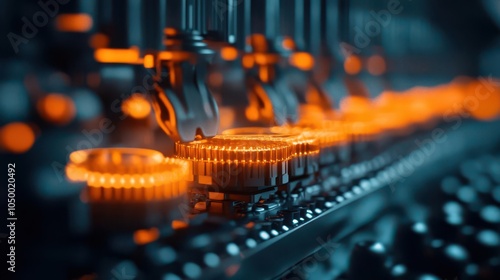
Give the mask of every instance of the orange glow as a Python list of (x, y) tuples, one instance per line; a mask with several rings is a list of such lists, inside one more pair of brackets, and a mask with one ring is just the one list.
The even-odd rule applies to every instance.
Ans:
[(107, 48), (109, 44), (109, 39), (106, 35), (101, 33), (97, 33), (97, 34), (92, 35), (89, 40), (89, 45), (94, 49), (103, 48)]
[(152, 54), (148, 54), (144, 56), (144, 59), (143, 64), (145, 68), (153, 68), (154, 66), (154, 58)]
[(164, 51), (165, 52), (160, 52), (159, 54), (159, 58), (162, 60), (170, 60), (174, 57), (172, 52)]
[(224, 60), (228, 61), (232, 61), (236, 59), (237, 59), (238, 55), (238, 51), (233, 47), (223, 47), (221, 51), (221, 56)]
[(168, 36), (172, 36), (177, 34), (177, 30), (176, 29), (171, 27), (168, 27), (164, 29), (164, 34)]
[(224, 184), (225, 187), (239, 188), (243, 187), (264, 186), (273, 186), (288, 183), (289, 177), (288, 173), (289, 169), (288, 163), (292, 156), (292, 146), (288, 142), (272, 140), (265, 136), (259, 138), (228, 135), (217, 135), (216, 137), (186, 143), (176, 142), (176, 150), (177, 158), (181, 159), (185, 159), (191, 162), (191, 172), (193, 180), (200, 184), (207, 185), (216, 185), (220, 186), (221, 182), (215, 178), (222, 172), (230, 172), (229, 170), (241, 169), (241, 172), (232, 172), (230, 181)]
[(86, 32), (91, 29), (93, 25), (93, 21), (91, 16), (87, 14), (62, 14), (57, 16), (55, 20), (56, 28), (58, 31), (65, 32)]
[(408, 104), (402, 108), (400, 106), (400, 115), (405, 115), (409, 122), (417, 124), (422, 124), (431, 121), (436, 114), (436, 112), (440, 111), (439, 107), (444, 103), (446, 99), (435, 94), (432, 94), (432, 90), (430, 88), (422, 87), (415, 87), (404, 93), (399, 95), (399, 99), (401, 100), (401, 103)]
[(279, 56), (275, 54), (268, 54), (260, 53), (256, 53), (255, 55), (254, 53), (255, 62), (256, 64), (263, 65), (267, 65), (277, 63), (279, 60)]
[(415, 99), (411, 101), (409, 97), (402, 94), (397, 94), (390, 92), (384, 92), (374, 101), (374, 112), (372, 122), (373, 123), (382, 129), (399, 129), (409, 125), (413, 122), (417, 122), (417, 117), (425, 116), (427, 119), (427, 113), (426, 115), (427, 108), (419, 108)]
[(247, 42), (252, 46), (253, 52), (267, 52), (268, 48), (268, 46), (267, 41), (265, 36), (261, 34), (253, 34), (248, 37)]
[(378, 55), (375, 55), (368, 58), (367, 65), (367, 69), (369, 73), (375, 76), (377, 76), (381, 75), (386, 72), (386, 64), (385, 60), (382, 56)]
[(70, 160), (66, 167), (66, 175), (70, 181), (81, 182), (86, 182), (90, 201), (124, 200), (139, 201), (163, 200), (183, 196), (187, 191), (186, 177), (188, 170), (188, 163), (182, 160), (164, 157), (160, 152), (146, 149), (124, 148), (99, 148), (101, 149), (80, 150), (70, 154)]
[(171, 227), (175, 230), (184, 229), (182, 228), (187, 228), (188, 226), (189, 225), (185, 222), (181, 220), (173, 220), (171, 224)]
[(252, 229), (255, 225), (255, 223), (253, 222), (247, 222), (249, 223), (245, 224), (245, 228), (250, 229)]
[(383, 131), (376, 121), (380, 121), (377, 109), (369, 98), (354, 96), (348, 96), (340, 102), (340, 112), (341, 118), (344, 123), (345, 130), (349, 138), (351, 138), (355, 141), (363, 141), (370, 140), (377, 137)]
[(35, 139), (35, 134), (32, 128), (26, 124), (18, 122), (14, 122), (6, 125), (0, 129), (0, 143), (2, 148), (10, 152), (19, 154), (27, 151), (31, 148), (34, 143)]
[(213, 86), (214, 87), (220, 87), (223, 83), (224, 79), (222, 73), (218, 72), (211, 72), (208, 77), (208, 81), (209, 85)]
[(67, 124), (72, 121), (75, 116), (76, 112), (75, 106), (73, 100), (65, 95), (59, 94), (50, 94), (41, 99), (37, 104), (38, 111), (42, 118), (49, 122), (59, 125), (63, 125)]
[(270, 69), (269, 68), (264, 66), (265, 67), (260, 67), (258, 72), (260, 80), (264, 82), (268, 82), (270, 79), (270, 72), (269, 74)]
[(149, 101), (141, 94), (134, 94), (131, 96), (122, 103), (122, 110), (125, 114), (130, 116), (136, 119), (141, 119), (145, 118), (149, 116), (151, 112), (151, 106)]
[(242, 63), (243, 67), (248, 69), (253, 67), (255, 62), (254, 63), (254, 59), (252, 55), (244, 55), (242, 59)]
[(191, 56), (192, 55), (188, 52), (180, 51), (162, 51), (158, 53), (158, 58), (161, 60), (185, 60), (190, 58)]
[(156, 241), (159, 237), (160, 233), (158, 229), (156, 228), (149, 228), (151, 229), (146, 229), (136, 230), (133, 235), (134, 241), (137, 245), (143, 245)]
[[(266, 140), (289, 143), (291, 146), (292, 155), (290, 159), (289, 168), (291, 176), (301, 176), (307, 173), (307, 168), (304, 167), (318, 161), (319, 149), (319, 141), (315, 138), (307, 137), (301, 133), (285, 130), (274, 130), (270, 128), (258, 127), (244, 127), (242, 128), (234, 128), (223, 131), (223, 135), (227, 135), (230, 139), (237, 138), (248, 140)], [(224, 136), (219, 137), (224, 138)]]
[(492, 120), (500, 116), (500, 88), (499, 83), (491, 82), (485, 79), (481, 81), (475, 81), (468, 84), (467, 91), (467, 95), (462, 102), (464, 107), (475, 119), (485, 121)]
[(219, 108), (220, 118), (219, 131), (227, 129), (233, 127), (236, 118), (236, 114), (238, 113), (239, 114), (240, 112), (236, 112), (236, 110), (231, 107), (226, 107), (220, 106)]
[(274, 120), (274, 114), (272, 104), (264, 89), (261, 85), (254, 85), (251, 90), (250, 94), (248, 96), (249, 100), (249, 104), (245, 112), (246, 117), (250, 120), (262, 120), (270, 122)]
[(346, 72), (347, 73), (353, 75), (357, 74), (361, 71), (362, 67), (362, 65), (361, 61), (359, 57), (354, 55), (351, 55), (347, 57), (344, 62), (344, 68)]
[(279, 131), (291, 133), (300, 133), (302, 137), (311, 141), (317, 142), (320, 150), (314, 155), (320, 157), (317, 159), (313, 158), (309, 159), (310, 164), (316, 161), (323, 164), (329, 163), (332, 161), (331, 154), (341, 146), (346, 144), (348, 137), (345, 123), (337, 120), (325, 120), (321, 121), (317, 120), (312, 120), (308, 121), (303, 121), (292, 127), (275, 127), (271, 129), (274, 131)]
[(294, 50), (295, 48), (295, 43), (292, 38), (288, 37), (287, 37), (283, 39), (282, 43), (282, 47), (286, 50)]
[(301, 104), (299, 108), (299, 122), (304, 121), (308, 122), (309, 121), (317, 121), (322, 120), (326, 117), (321, 107), (320, 107), (316, 105), (305, 104)]
[(245, 116), (248, 120), (253, 121), (257, 121), (259, 118), (259, 114), (258, 109), (252, 106), (250, 106), (245, 109)]
[(306, 52), (293, 53), (289, 60), (290, 64), (302, 70), (306, 71), (311, 70), (314, 66), (315, 61), (311, 54), (310, 54)]
[(340, 105), (340, 110), (345, 114), (361, 114), (368, 111), (371, 105), (371, 101), (368, 99), (363, 97), (353, 96), (346, 96), (345, 98), (341, 100)]
[(133, 47), (129, 49), (122, 49), (100, 48), (94, 51), (94, 57), (98, 62), (105, 63), (116, 63), (139, 64), (143, 63), (140, 58), (139, 48)]

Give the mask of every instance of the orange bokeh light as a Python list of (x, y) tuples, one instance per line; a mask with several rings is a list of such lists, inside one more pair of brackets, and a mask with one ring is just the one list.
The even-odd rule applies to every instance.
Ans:
[(283, 39), (282, 43), (282, 47), (286, 50), (291, 50), (295, 49), (295, 43), (293, 39), (288, 37), (287, 37)]
[(144, 245), (152, 242), (158, 239), (160, 234), (159, 230), (156, 228), (152, 228), (148, 229), (144, 229), (136, 230), (133, 235), (134, 241), (137, 245)]
[(144, 56), (143, 64), (145, 68), (153, 68), (155, 63), (154, 62), (154, 58), (152, 54), (148, 54)]
[(251, 55), (245, 55), (244, 57), (243, 55), (242, 61), (243, 67), (249, 69), (247, 68), (252, 68), (254, 66), (255, 60), (254, 62), (254, 57)]
[(149, 116), (151, 112), (151, 105), (150, 103), (143, 95), (139, 94), (134, 94), (131, 96), (122, 103), (122, 110), (125, 114), (130, 116), (133, 118), (137, 119), (141, 119), (145, 118)]
[(362, 114), (369, 111), (371, 106), (371, 102), (368, 98), (356, 96), (346, 96), (345, 98), (341, 100), (340, 105), (340, 110), (345, 114)]
[(79, 13), (81, 14), (62, 14), (58, 16), (55, 21), (56, 29), (63, 32), (87, 32), (92, 28), (93, 24), (93, 20), (91, 16), (87, 14)]
[(171, 27), (168, 27), (164, 29), (164, 34), (168, 36), (173, 36), (177, 34), (178, 33), (176, 29)]
[(19, 122), (15, 122), (6, 125), (0, 129), (0, 143), (2, 148), (10, 152), (15, 153), (23, 153), (27, 151), (31, 148), (34, 143), (35, 139), (35, 134), (32, 128), (28, 125), (24, 123)]
[(492, 120), (500, 116), (500, 88), (499, 84), (483, 79), (485, 80), (479, 81), (474, 81), (469, 84), (467, 88), (467, 96), (465, 96), (462, 102), (464, 107), (475, 119), (485, 121)]
[(238, 58), (238, 52), (236, 48), (232, 47), (224, 47), (223, 49), (222, 47), (221, 53), (220, 53), (222, 58), (227, 61), (232, 61)]
[(98, 62), (105, 63), (117, 63), (138, 64), (142, 64), (142, 61), (139, 56), (139, 48), (133, 47), (129, 49), (122, 49), (102, 48), (96, 49), (94, 53), (94, 57)]
[(67, 124), (72, 121), (75, 116), (76, 112), (75, 104), (72, 99), (66, 96), (61, 94), (54, 93), (46, 96), (41, 99), (37, 104), (37, 108), (40, 115), (43, 118), (47, 121), (59, 125), (63, 125)]
[(300, 69), (305, 71), (310, 70), (314, 67), (315, 62), (314, 59), (311, 54), (310, 54), (306, 52), (297, 52), (299, 53), (294, 53), (290, 58), (289, 60), (290, 64)]
[(171, 224), (171, 227), (175, 230), (184, 229), (182, 228), (186, 228), (190, 225), (184, 221), (180, 220), (173, 220)]
[(89, 44), (93, 49), (104, 48), (108, 47), (109, 43), (109, 39), (105, 34), (99, 33), (95, 33), (97, 34), (92, 35), (89, 40)]
[(253, 52), (267, 52), (268, 50), (268, 44), (265, 36), (261, 34), (251, 34), (247, 39), (247, 43), (251, 45), (253, 49)]
[(374, 55), (367, 59), (367, 69), (369, 73), (375, 76), (383, 75), (386, 71), (386, 64), (385, 60), (382, 56), (378, 55)]
[(353, 75), (357, 74), (361, 71), (362, 67), (361, 59), (357, 56), (353, 55), (351, 55), (347, 57), (344, 62), (344, 68), (346, 73)]

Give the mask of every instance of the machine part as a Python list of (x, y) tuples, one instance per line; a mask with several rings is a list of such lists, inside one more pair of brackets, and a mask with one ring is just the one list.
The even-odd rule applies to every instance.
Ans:
[(172, 158), (164, 158), (161, 153), (153, 150), (129, 148), (104, 148), (76, 151), (70, 154), (70, 161), (66, 168), (66, 174), (71, 181), (81, 181), (86, 182), (90, 201), (141, 201), (164, 200), (178, 197), (186, 194), (186, 185), (184, 181), (187, 171), (187, 162)]
[(82, 199), (89, 204), (93, 228), (100, 230), (126, 230), (156, 226), (167, 224), (181, 215), (179, 205), (186, 203), (187, 183), (185, 179), (188, 171), (188, 163), (180, 159), (166, 158), (159, 152), (153, 150), (129, 148), (104, 148), (76, 151), (70, 154), (70, 161), (66, 168), (66, 173), (70, 181), (87, 182), (82, 194)]
[(156, 70), (155, 88), (152, 92), (153, 96), (153, 106), (158, 124), (173, 140), (184, 142), (192, 141), (199, 137), (203, 138), (215, 136), (218, 130), (219, 120), (218, 108), (216, 103), (205, 83), (208, 59), (206, 58), (214, 53), (203, 44), (203, 39), (196, 31), (184, 32), (184, 33), (172, 28), (166, 28), (164, 44), (167, 50), (152, 54), (151, 58), (153, 62), (150, 66)]
[(271, 128), (253, 127), (247, 127), (245, 128), (238, 128), (225, 130), (222, 135), (231, 135), (231, 137), (240, 137), (248, 139), (253, 138), (257, 140), (265, 137), (275, 141), (284, 141), (290, 143), (292, 146), (292, 157), (289, 164), (291, 177), (297, 177), (312, 174), (318, 171), (319, 167), (319, 154), (320, 148), (318, 139), (306, 136), (302, 134), (290, 134), (273, 132)]
[(295, 123), (298, 117), (298, 101), (296, 96), (287, 86), (285, 81), (279, 72), (278, 65), (281, 59), (280, 55), (274, 48), (272, 43), (262, 34), (252, 34), (247, 41), (253, 52), (246, 54), (243, 58), (243, 66), (246, 68), (252, 68), (257, 72), (248, 76), (249, 100), (249, 106), (246, 112), (247, 118), (254, 120), (261, 119), (272, 125), (282, 125), (290, 122)]
[(240, 137), (225, 135), (186, 143), (176, 143), (176, 149), (177, 157), (191, 162), (191, 175), (190, 180), (202, 185), (209, 185), (216, 192), (248, 192), (286, 184), (289, 180), (289, 161), (292, 157), (292, 145), (284, 141), (274, 141), (265, 136), (260, 139)]
[(309, 139), (317, 139), (320, 148), (319, 153), (319, 164), (322, 165), (331, 164), (341, 159), (341, 161), (345, 161), (349, 153), (349, 139), (345, 123), (338, 121), (332, 121), (324, 120), (316, 123), (310, 122), (303, 122), (294, 126), (276, 127), (271, 128), (273, 132), (282, 133), (298, 133)]

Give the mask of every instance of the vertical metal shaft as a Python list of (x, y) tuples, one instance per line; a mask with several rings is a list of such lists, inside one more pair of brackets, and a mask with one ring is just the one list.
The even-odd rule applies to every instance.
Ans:
[(141, 24), (142, 20), (141, 11), (141, 0), (127, 0), (127, 7), (128, 11), (126, 17), (128, 18), (127, 23), (128, 23), (127, 30), (128, 44), (131, 46), (138, 46), (142, 47), (142, 39)]
[(319, 54), (321, 42), (321, 0), (309, 0), (310, 7), (309, 30), (308, 29), (309, 34), (309, 38), (308, 51), (314, 54)]
[(350, 11), (349, 6), (349, 0), (339, 0), (339, 14), (338, 12), (339, 18), (339, 37), (341, 41), (350, 42), (351, 35), (351, 31), (349, 27), (350, 25), (350, 16), (349, 16), (352, 11)]
[(183, 29), (184, 16), (183, 15), (183, 6), (184, 0), (166, 0), (166, 26), (176, 28)]
[(142, 13), (143, 23), (142, 27), (143, 41), (144, 48), (149, 49), (162, 49), (163, 30), (166, 26), (166, 0), (142, 0), (141, 3), (143, 8)]
[(228, 33), (226, 38), (228, 42), (232, 44), (235, 43), (237, 36), (238, 31), (237, 29), (238, 15), (237, 11), (238, 5), (239, 5), (238, 0), (228, 0), (228, 4), (227, 25), (227, 29)]
[(197, 1), (196, 4), (197, 8), (196, 11), (196, 16), (195, 29), (199, 31), (202, 34), (206, 32), (205, 25), (205, 1), (203, 0), (195, 0)]
[(280, 20), (279, 33), (284, 36), (288, 36), (289, 37), (294, 38), (295, 32), (294, 34), (295, 26), (294, 24), (295, 20), (295, 9), (294, 5), (290, 5), (290, 1), (280, 1)]
[(181, 24), (180, 26), (182, 30), (186, 30), (187, 26), (187, 0), (181, 0)]
[(244, 28), (243, 26), (244, 33), (242, 37), (242, 43), (245, 47), (245, 51), (249, 51), (250, 50), (250, 46), (244, 41), (246, 41), (246, 37), (251, 34), (251, 0), (243, 0), (244, 2), (244, 11), (243, 9), (244, 15)]
[(265, 12), (265, 33), (266, 37), (270, 38), (274, 38), (278, 33), (279, 23), (279, 11), (280, 11), (279, 7), (280, 1), (278, 0), (266, 0), (265, 3), (266, 3)]
[(340, 36), (339, 29), (340, 25), (339, 10), (339, 0), (325, 0), (325, 26), (324, 35), (327, 48), (335, 55), (337, 55), (340, 42)]
[(295, 8), (295, 15), (294, 40), (298, 49), (303, 49), (304, 47), (304, 0), (294, 0)]

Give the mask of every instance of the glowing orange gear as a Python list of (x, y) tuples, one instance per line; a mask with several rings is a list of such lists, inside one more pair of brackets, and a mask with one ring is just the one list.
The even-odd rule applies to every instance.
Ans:
[(292, 127), (276, 127), (272, 128), (274, 132), (289, 133), (299, 133), (307, 139), (317, 139), (320, 148), (319, 155), (319, 163), (323, 165), (332, 163), (336, 160), (340, 150), (345, 150), (349, 139), (345, 129), (344, 123), (340, 121), (326, 120), (315, 122), (311, 120), (303, 121)]
[(66, 167), (66, 172), (68, 180), (86, 182), (90, 201), (139, 201), (162, 200), (183, 196), (187, 191), (187, 184), (185, 180), (188, 172), (188, 163), (179, 159), (165, 158), (160, 152), (146, 149), (124, 148), (102, 148), (76, 151), (70, 154), (70, 160)]
[(191, 162), (191, 180), (203, 185), (209, 185), (216, 188), (216, 192), (222, 192), (221, 188), (229, 188), (228, 190), (246, 191), (260, 189), (284, 184), (289, 182), (289, 161), (292, 156), (292, 146), (287, 142), (270, 140), (267, 136), (260, 139), (249, 137), (237, 137), (229, 135), (218, 135), (213, 138), (184, 143), (176, 142), (176, 149), (177, 157)]
[(318, 165), (319, 157), (319, 141), (314, 138), (306, 138), (303, 134), (295, 133), (282, 133), (272, 130), (272, 128), (258, 127), (246, 127), (242, 128), (237, 128), (225, 130), (222, 135), (230, 135), (233, 137), (240, 137), (248, 139), (255, 139), (257, 140), (265, 138), (274, 141), (284, 141), (292, 145), (292, 156), (289, 167), (290, 169), (290, 174), (292, 177), (301, 176), (307, 174), (311, 174), (317, 171), (319, 167)]

